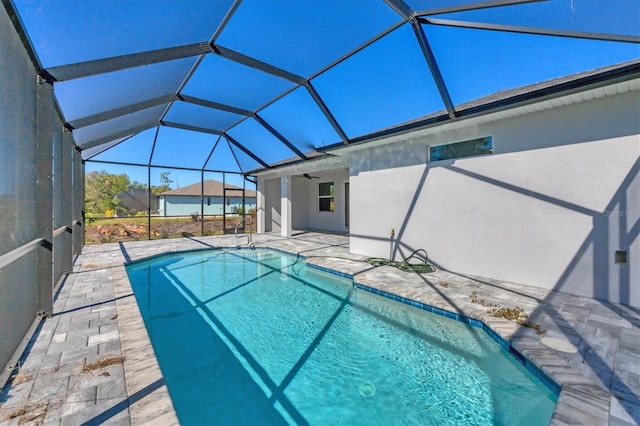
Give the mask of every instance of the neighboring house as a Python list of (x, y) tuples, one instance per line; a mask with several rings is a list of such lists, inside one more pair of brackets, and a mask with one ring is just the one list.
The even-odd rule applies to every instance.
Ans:
[(113, 198), (119, 201), (119, 205), (117, 211), (117, 216), (128, 215), (135, 215), (140, 212), (147, 213), (148, 207), (150, 201), (151, 211), (152, 215), (158, 213), (158, 196), (145, 189), (129, 189), (118, 194)]
[[(238, 214), (243, 204), (242, 188), (231, 184), (226, 184), (223, 189), (223, 183), (215, 180), (204, 180), (202, 189), (199, 182), (185, 187), (164, 192), (159, 195), (159, 207), (158, 212), (160, 216), (187, 216), (196, 213), (201, 215), (201, 198), (204, 215)], [(247, 189), (244, 193), (244, 204), (246, 213), (256, 208), (256, 191)]]

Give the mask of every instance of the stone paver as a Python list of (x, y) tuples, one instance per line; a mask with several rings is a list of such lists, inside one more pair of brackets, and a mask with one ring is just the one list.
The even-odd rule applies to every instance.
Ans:
[[(355, 283), (483, 321), (562, 388), (551, 424), (590, 424), (631, 425), (640, 423), (640, 309), (533, 287), (441, 271), (422, 275), (405, 273), (390, 267), (375, 267), (363, 262), (364, 257), (349, 253), (348, 235), (302, 232), (289, 239), (272, 234), (253, 234), (253, 247), (270, 247), (305, 256), (309, 263), (353, 275)], [(0, 394), (0, 425), (32, 424), (68, 424), (169, 425), (179, 423), (124, 268), (125, 263), (165, 253), (214, 247), (246, 246), (247, 237), (223, 236), (145, 241), (87, 246), (76, 260), (74, 270), (57, 289), (53, 315), (43, 320), (22, 357), (20, 380), (6, 386)], [(492, 306), (521, 308), (545, 331), (544, 335), (567, 340), (578, 348), (578, 353), (559, 352), (543, 344), (535, 330), (489, 315), (486, 310)], [(117, 357), (120, 362), (83, 372), (84, 365), (103, 360), (108, 356)]]

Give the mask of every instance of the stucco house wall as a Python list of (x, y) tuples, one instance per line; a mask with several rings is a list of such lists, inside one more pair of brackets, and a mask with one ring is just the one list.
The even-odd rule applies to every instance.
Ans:
[[(350, 184), (350, 248), (352, 252), (369, 256), (403, 258), (419, 247), (427, 250), (431, 262), (439, 268), (458, 273), (510, 281), (640, 307), (640, 119), (640, 78), (556, 96), (482, 115), (375, 140), (362, 145), (346, 145), (332, 149), (331, 155), (300, 166), (296, 164), (258, 174), (269, 213), (269, 230), (275, 230), (282, 198), (280, 176), (291, 176), (292, 226), (337, 232), (345, 229), (343, 215), (324, 215), (316, 209), (318, 181), (333, 180), (336, 185), (336, 211), (342, 209), (344, 181)], [(430, 162), (429, 147), (483, 138), (492, 137), (492, 152), (485, 155)], [(321, 179), (308, 180), (298, 177), (308, 171)], [(626, 262), (620, 262), (620, 254), (626, 254)], [(390, 240), (391, 229), (396, 235)]]
[[(313, 175), (319, 177), (316, 179), (306, 179), (306, 189), (308, 196), (306, 205), (308, 218), (307, 228), (315, 230), (320, 230), (338, 232), (343, 232), (347, 231), (345, 220), (345, 183), (349, 181), (349, 173), (347, 169), (332, 171), (321, 173), (314, 173)], [(319, 210), (319, 184), (333, 182), (335, 188), (334, 199), (335, 204), (334, 211), (330, 212)]]
[[(351, 252), (373, 256), (389, 257), (391, 228), (395, 229), (394, 256), (398, 260), (418, 248), (426, 248), (433, 264), (448, 270), (537, 286), (640, 307), (640, 97), (637, 90), (620, 94), (608, 89), (607, 96), (565, 105), (488, 122), (406, 136), (392, 144), (367, 147), (349, 153), (351, 193)], [(493, 154), (428, 163), (428, 146), (485, 137), (493, 137)], [(615, 263), (615, 251), (627, 251), (627, 263)]]
[[(159, 214), (163, 216), (187, 216), (196, 212), (200, 214), (200, 196), (182, 196), (160, 195), (160, 203)], [(204, 215), (223, 215), (223, 197), (209, 197), (205, 196), (203, 200), (204, 208)], [(227, 214), (233, 213), (233, 206), (237, 212), (238, 207), (242, 206), (242, 197), (228, 197)], [(256, 208), (255, 196), (251, 198), (245, 197), (245, 206), (248, 211)]]
[(280, 185), (280, 179), (260, 179), (259, 177), (258, 190), (264, 194), (265, 204), (263, 208), (264, 220), (264, 232), (276, 232), (281, 230), (281, 198), (280, 194), (281, 190)]
[(310, 201), (310, 188), (311, 184), (309, 180), (300, 176), (294, 176), (292, 180), (292, 228), (297, 230), (309, 228), (309, 208), (308, 208)]
[[(349, 170), (345, 167), (336, 169), (312, 172), (312, 179), (303, 177), (300, 173), (291, 174), (291, 208), (292, 212), (291, 225), (293, 230), (314, 230), (334, 232), (347, 232), (346, 221), (345, 183), (349, 183)], [(281, 210), (282, 190), (280, 177), (274, 178), (259, 177), (258, 191), (262, 193), (265, 199), (264, 212), (264, 232), (276, 232), (281, 230), (282, 215)], [(319, 183), (334, 183), (334, 211), (319, 211)]]
[[(177, 189), (164, 192), (159, 195), (159, 205), (158, 209), (159, 215), (167, 217), (174, 216), (188, 216), (194, 213), (208, 215), (236, 214), (242, 206), (242, 188), (228, 184), (224, 185), (219, 181), (210, 179), (200, 183), (196, 183)], [(244, 195), (246, 212), (256, 209), (256, 191), (246, 188)], [(227, 195), (225, 208), (223, 194)]]

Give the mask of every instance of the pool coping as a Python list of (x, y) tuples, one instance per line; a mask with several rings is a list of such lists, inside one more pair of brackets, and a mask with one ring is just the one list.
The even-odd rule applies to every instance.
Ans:
[[(113, 282), (118, 316), (117, 319), (120, 332), (121, 348), (124, 359), (123, 363), (126, 389), (130, 400), (129, 409), (131, 425), (157, 424), (168, 425), (180, 425), (179, 421), (163, 375), (131, 285), (126, 269), (125, 264), (112, 268), (123, 276)], [(142, 398), (131, 398), (135, 395), (141, 395)]]

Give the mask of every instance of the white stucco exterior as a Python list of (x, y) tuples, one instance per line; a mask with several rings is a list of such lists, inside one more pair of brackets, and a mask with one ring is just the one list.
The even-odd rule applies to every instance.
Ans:
[[(188, 216), (194, 213), (200, 214), (201, 210), (201, 196), (182, 196), (160, 195), (158, 212), (160, 216), (168, 217), (177, 216)], [(223, 215), (224, 209), (223, 197), (211, 196), (206, 196), (202, 199), (204, 215)], [(228, 197), (226, 209), (227, 214), (233, 213), (233, 211), (237, 212), (242, 205), (243, 201), (242, 197)], [(246, 197), (244, 201), (244, 205), (247, 211), (256, 209), (256, 202), (255, 197)]]
[[(264, 232), (281, 232), (281, 190), (280, 177), (269, 179), (259, 178), (258, 183), (258, 193), (264, 195), (264, 207), (262, 211), (260, 211), (262, 217), (264, 217)], [(260, 190), (262, 187), (262, 193)]]
[[(264, 185), (265, 208), (264, 212), (265, 232), (279, 232), (284, 236), (287, 231), (282, 231), (283, 224), (288, 223), (291, 230), (316, 230), (334, 232), (348, 232), (345, 208), (345, 184), (349, 182), (349, 174), (347, 168), (340, 169), (313, 173), (313, 179), (308, 179), (299, 175), (286, 175), (282, 177), (263, 180), (259, 178)], [(319, 187), (320, 183), (333, 183), (335, 188), (334, 199), (334, 211), (319, 211)], [(290, 213), (283, 214), (288, 206)]]
[[(395, 229), (394, 257), (399, 260), (415, 249), (425, 248), (435, 266), (459, 273), (476, 275), (542, 287), (640, 307), (640, 82), (635, 80), (509, 111), (429, 129), (332, 152), (347, 161), (348, 171), (328, 168), (327, 177), (336, 181), (336, 192), (347, 180), (350, 184), (350, 240), (352, 252), (372, 256), (388, 257), (390, 250), (390, 229)], [(315, 210), (317, 195), (313, 191), (314, 180), (294, 177), (292, 191), (293, 229), (339, 230), (338, 215), (328, 220)], [(428, 146), (467, 140), (487, 136), (493, 137), (493, 154), (428, 163)], [(615, 251), (627, 251), (627, 264), (615, 263)]]
[[(334, 232), (347, 232), (345, 213), (345, 183), (349, 183), (348, 158), (341, 156), (336, 156), (317, 161), (296, 165), (280, 170), (272, 170), (258, 174), (257, 199), (263, 205), (258, 205), (258, 223), (264, 221), (264, 232), (282, 232), (283, 216), (283, 205), (287, 205), (287, 198), (291, 207), (290, 222), (289, 226), (295, 230), (316, 230)], [(332, 212), (320, 211), (318, 203), (319, 183), (333, 182), (335, 186), (334, 202), (336, 209)], [(283, 176), (290, 183), (290, 191), (287, 196), (287, 185), (283, 185)], [(304, 178), (304, 174), (312, 175), (312, 179)]]

